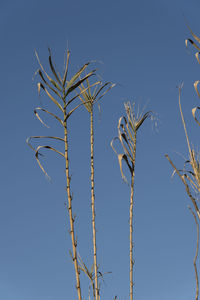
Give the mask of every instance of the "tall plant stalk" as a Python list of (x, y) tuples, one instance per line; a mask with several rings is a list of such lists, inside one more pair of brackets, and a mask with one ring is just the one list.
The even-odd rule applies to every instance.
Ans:
[[(197, 196), (200, 192), (200, 164), (199, 155), (191, 145), (188, 134), (184, 117), (181, 104), (181, 93), (183, 85), (179, 86), (179, 108), (186, 139), (188, 151), (188, 159), (185, 163), (183, 170), (178, 169), (170, 158), (167, 154), (165, 155), (174, 170), (174, 173), (176, 173), (184, 184), (187, 194), (194, 207), (194, 211), (189, 207), (195, 221), (197, 228), (197, 242), (195, 255), (193, 263), (194, 267), (196, 284), (196, 291), (195, 300), (198, 300), (199, 296), (199, 282), (197, 269), (196, 262), (199, 250), (199, 233), (200, 211), (198, 198)], [(187, 47), (189, 42), (194, 48), (198, 50), (195, 55), (195, 56), (200, 65), (199, 55), (200, 51), (200, 38), (194, 34), (189, 26), (187, 26), (191, 33), (194, 40), (190, 39), (186, 39), (186, 45)], [(200, 127), (200, 123), (196, 115), (197, 111), (199, 111), (200, 107), (198, 105), (192, 109), (192, 113), (194, 120)], [(194, 87), (198, 97), (200, 98), (200, 94), (198, 88), (200, 81), (198, 80), (194, 82)]]
[(100, 299), (99, 298), (99, 294), (98, 277), (97, 255), (96, 233), (96, 224), (95, 220), (96, 216), (95, 209), (95, 202), (94, 183), (94, 139), (93, 120), (93, 106), (91, 106), (90, 121), (90, 133), (91, 153), (91, 197), (92, 217), (92, 221), (93, 241), (93, 258), (94, 262), (95, 280), (95, 296), (96, 300)]
[[(90, 157), (91, 179), (91, 198), (92, 220), (92, 225), (93, 247), (93, 253), (94, 275), (94, 285), (92, 285), (94, 289), (93, 294), (95, 295), (94, 299), (99, 300), (100, 298), (100, 289), (98, 281), (98, 274), (97, 253), (96, 230), (96, 220), (95, 203), (94, 180), (94, 136), (93, 113), (93, 108), (94, 104), (98, 102), (109, 90), (115, 86), (115, 85), (109, 82), (103, 84), (99, 81), (96, 86), (93, 92), (92, 92), (91, 88), (91, 84), (90, 84), (88, 79), (86, 80), (87, 86), (85, 87), (83, 83), (79, 86), (79, 87), (81, 94), (79, 97), (82, 102), (89, 113), (90, 115), (90, 144), (91, 150)], [(87, 270), (84, 271), (87, 273)]]
[[(133, 267), (134, 263), (133, 252), (133, 208), (134, 188), (135, 170), (136, 150), (137, 132), (140, 127), (145, 120), (150, 114), (150, 111), (144, 114), (135, 115), (134, 109), (136, 108), (131, 106), (130, 102), (125, 104), (126, 117), (124, 116), (120, 117), (118, 124), (118, 136), (114, 138), (111, 142), (111, 146), (115, 153), (117, 154), (121, 173), (123, 179), (128, 183), (127, 179), (124, 175), (122, 167), (122, 161), (125, 162), (130, 172), (131, 178), (131, 190), (130, 197), (129, 220), (129, 231), (130, 235), (129, 238), (129, 242), (130, 250), (129, 248), (130, 264), (130, 276), (129, 280), (130, 284), (130, 300), (133, 300)], [(122, 146), (123, 152), (119, 154), (114, 147), (113, 144), (115, 140), (118, 140)]]
[[(80, 280), (80, 267), (78, 262), (77, 251), (77, 240), (75, 236), (75, 230), (74, 226), (75, 218), (73, 214), (72, 205), (72, 199), (70, 181), (69, 163), (68, 144), (68, 125), (67, 123), (68, 119), (71, 115), (82, 103), (77, 105), (69, 111), (69, 105), (83, 93), (87, 91), (90, 86), (78, 93), (77, 94), (73, 94), (80, 85), (91, 76), (94, 74), (95, 70), (92, 71), (86, 75), (80, 80), (80, 76), (90, 63), (87, 63), (82, 67), (79, 70), (69, 81), (67, 81), (68, 69), (70, 52), (67, 50), (67, 56), (63, 78), (61, 78), (60, 74), (56, 71), (52, 61), (51, 53), (49, 49), (49, 63), (51, 71), (55, 79), (53, 80), (47, 73), (40, 62), (38, 55), (36, 54), (40, 67), (38, 71), (41, 80), (38, 84), (38, 93), (42, 89), (44, 90), (49, 98), (59, 109), (62, 113), (62, 118), (55, 114), (47, 110), (40, 107), (37, 107), (34, 112), (36, 116), (42, 124), (48, 127), (43, 121), (40, 116), (38, 112), (42, 111), (51, 116), (59, 122), (62, 126), (64, 130), (64, 138), (57, 137), (53, 136), (32, 136), (27, 139), (28, 144), (35, 152), (35, 156), (38, 163), (43, 172), (48, 176), (48, 175), (41, 163), (39, 157), (42, 154), (38, 151), (45, 148), (51, 150), (64, 157), (65, 161), (65, 170), (67, 186), (66, 189), (67, 193), (68, 205), (68, 209), (70, 225), (70, 231), (72, 246), (72, 257), (75, 271), (78, 300), (82, 300)], [(64, 153), (63, 153), (52, 147), (48, 145), (41, 145), (36, 148), (34, 148), (30, 142), (31, 139), (49, 139), (58, 140), (64, 142)], [(53, 92), (56, 97), (52, 96), (51, 92)], [(96, 81), (92, 86), (98, 84)], [(56, 96), (58, 99), (57, 101)]]
[[(130, 228), (130, 299), (132, 300), (133, 298), (133, 267), (134, 263), (133, 254), (133, 206), (134, 188), (134, 184), (135, 172), (134, 169), (131, 175), (131, 188), (130, 205), (130, 216), (129, 220)], [(133, 166), (135, 166), (136, 150), (136, 133), (135, 131), (134, 136), (133, 152), (132, 154), (133, 162)]]

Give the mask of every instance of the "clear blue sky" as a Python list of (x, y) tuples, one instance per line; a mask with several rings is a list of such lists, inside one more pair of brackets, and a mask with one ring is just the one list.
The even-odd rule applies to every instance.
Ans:
[[(33, 52), (36, 48), (44, 65), (47, 66), (48, 45), (52, 48), (52, 52), (57, 65), (61, 70), (65, 52), (68, 46), (71, 51), (70, 74), (76, 72), (80, 66), (89, 60), (101, 61), (98, 71), (105, 81), (111, 81), (118, 84), (102, 101), (101, 112), (95, 111), (95, 155), (97, 218), (97, 240), (100, 269), (102, 273), (112, 271), (112, 274), (105, 274), (101, 292), (102, 300), (113, 299), (116, 294), (120, 300), (129, 300), (129, 228), (128, 224), (129, 188), (121, 179), (117, 159), (110, 147), (110, 141), (117, 133), (118, 118), (124, 113), (123, 103), (128, 100), (134, 101), (142, 107), (147, 103), (147, 109), (155, 111), (159, 117), (158, 133), (152, 130), (150, 121), (147, 121), (138, 133), (134, 217), (135, 262), (134, 271), (134, 300), (183, 300), (194, 299), (195, 291), (195, 281), (193, 263), (196, 239), (196, 228), (192, 217), (187, 207), (189, 201), (183, 187), (178, 178), (170, 179), (172, 169), (163, 154), (168, 153), (181, 169), (184, 161), (180, 154), (187, 157), (187, 148), (178, 108), (178, 96), (177, 85), (184, 80), (182, 104), (192, 141), (195, 147), (199, 145), (199, 130), (192, 120), (191, 109), (199, 103), (193, 87), (194, 81), (198, 79), (200, 69), (192, 53), (185, 48), (184, 40), (190, 36), (184, 20), (185, 16), (194, 32), (200, 35), (199, 20), (200, 5), (198, 0), (155, 1), (140, 0), (130, 1), (63, 0), (51, 1), (0, 1), (0, 33), (1, 37), (0, 58), (0, 98), (1, 102), (0, 119), (1, 136), (0, 201), (0, 300), (65, 300), (76, 299), (74, 270), (69, 253), (71, 242), (68, 232), (69, 224), (64, 204), (66, 199), (63, 161), (52, 153), (47, 153), (45, 163), (53, 182), (45, 179), (34, 158), (34, 154), (25, 144), (26, 137), (33, 135), (54, 134), (59, 135), (59, 130), (50, 119), (51, 130), (44, 128), (34, 116), (33, 109), (40, 105), (37, 93), (37, 78), (32, 82), (33, 75), (39, 66)], [(70, 120), (70, 158), (74, 199), (74, 211), (77, 215), (77, 230), (79, 251), (83, 259), (91, 265), (91, 241), (89, 163), (89, 115), (81, 108)], [(88, 298), (87, 281), (83, 279), (84, 300)], [(41, 100), (44, 105), (48, 104), (47, 98), (42, 96)]]

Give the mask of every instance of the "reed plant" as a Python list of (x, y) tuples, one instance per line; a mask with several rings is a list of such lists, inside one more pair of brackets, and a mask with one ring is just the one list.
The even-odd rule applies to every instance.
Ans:
[[(55, 105), (60, 113), (59, 115), (51, 112), (48, 110), (38, 106), (34, 111), (35, 115), (44, 126), (48, 127), (42, 119), (40, 115), (41, 111), (52, 117), (62, 126), (64, 133), (63, 137), (51, 136), (32, 136), (27, 139), (28, 145), (34, 150), (36, 159), (39, 166), (46, 176), (49, 176), (41, 163), (40, 158), (42, 154), (40, 153), (42, 149), (50, 150), (58, 154), (64, 158), (65, 164), (66, 186), (67, 196), (68, 202), (67, 207), (69, 216), (71, 240), (72, 244), (72, 258), (75, 271), (78, 300), (82, 300), (82, 297), (80, 281), (80, 273), (81, 267), (79, 264), (77, 252), (77, 240), (75, 232), (75, 216), (72, 209), (72, 195), (70, 181), (71, 180), (69, 166), (68, 139), (68, 122), (69, 118), (76, 109), (84, 103), (77, 104), (73, 107), (71, 107), (75, 100), (84, 95), (91, 87), (99, 84), (97, 81), (90, 85), (88, 83), (86, 88), (83, 87), (83, 83), (95, 74), (95, 69), (80, 78), (81, 74), (87, 69), (89, 62), (83, 65), (74, 76), (69, 79), (68, 78), (69, 63), (70, 53), (67, 49), (66, 61), (64, 67), (64, 72), (62, 77), (58, 71), (57, 71), (52, 61), (52, 56), (49, 48), (49, 64), (51, 72), (51, 76), (46, 72), (42, 65), (36, 51), (36, 55), (39, 65), (39, 69), (37, 72), (39, 76), (40, 80), (38, 84), (38, 92), (44, 91), (48, 97)], [(40, 145), (36, 147), (32, 146), (31, 140), (44, 140), (42, 139), (62, 141), (64, 145), (62, 152), (51, 146), (47, 145)], [(87, 101), (83, 105), (89, 105), (91, 101)], [(78, 90), (79, 86), (82, 86), (79, 92)]]
[[(90, 115), (90, 150), (91, 148), (90, 155), (91, 181), (91, 198), (92, 220), (92, 224), (93, 246), (93, 254), (94, 276), (94, 283), (92, 283), (93, 291), (93, 295), (95, 300), (100, 300), (100, 293), (99, 295), (100, 287), (98, 281), (98, 274), (97, 253), (96, 230), (96, 214), (95, 203), (94, 180), (94, 128), (93, 121), (94, 117), (93, 110), (95, 104), (99, 104), (99, 102), (108, 91), (112, 89), (116, 85), (109, 82), (103, 83), (99, 80), (96, 85), (92, 91), (92, 84), (90, 84), (88, 77), (86, 80), (86, 88), (83, 82), (79, 86), (80, 94), (79, 92), (79, 97), (81, 101)], [(84, 271), (88, 276), (88, 270), (85, 265), (82, 266)], [(91, 278), (92, 273), (89, 277)]]
[[(133, 210), (134, 186), (135, 172), (136, 150), (136, 146), (138, 130), (146, 119), (151, 115), (151, 111), (144, 113), (135, 113), (135, 104), (131, 105), (132, 104), (129, 102), (124, 104), (125, 108), (126, 116), (119, 117), (118, 126), (118, 136), (114, 138), (111, 142), (111, 146), (114, 151), (118, 157), (118, 160), (120, 168), (122, 179), (128, 183), (123, 171), (122, 163), (125, 162), (130, 172), (131, 181), (130, 190), (130, 197), (129, 220), (129, 252), (130, 260), (129, 258), (130, 269), (129, 273), (130, 293), (130, 300), (133, 300), (133, 267), (134, 263), (133, 252)], [(114, 145), (114, 141), (118, 140), (122, 147), (123, 153), (118, 153)]]
[[(179, 93), (179, 108), (182, 122), (184, 129), (187, 144), (188, 152), (188, 159), (186, 160), (182, 169), (177, 168), (171, 159), (168, 154), (165, 155), (174, 170), (173, 175), (176, 173), (179, 177), (183, 183), (187, 194), (192, 204), (193, 210), (189, 205), (189, 208), (193, 216), (196, 225), (197, 231), (197, 239), (195, 255), (193, 263), (194, 265), (196, 285), (196, 290), (195, 299), (198, 300), (199, 296), (199, 284), (198, 273), (196, 263), (199, 250), (199, 230), (200, 214), (199, 201), (198, 197), (200, 192), (200, 163), (199, 154), (194, 148), (191, 144), (189, 136), (187, 130), (186, 124), (183, 113), (181, 103), (181, 95), (183, 84), (178, 87)], [(185, 44), (186, 42), (186, 48), (190, 43), (198, 52), (195, 53), (195, 57), (200, 65), (199, 55), (200, 51), (200, 39), (197, 35), (192, 32), (191, 28), (187, 24), (187, 26), (190, 31), (192, 35), (193, 39), (186, 39)], [(192, 115), (196, 123), (200, 126), (200, 123), (196, 115), (196, 114), (200, 108), (198, 105), (192, 109)], [(200, 94), (198, 88), (200, 81), (198, 80), (194, 82), (194, 87), (198, 97), (200, 98)]]

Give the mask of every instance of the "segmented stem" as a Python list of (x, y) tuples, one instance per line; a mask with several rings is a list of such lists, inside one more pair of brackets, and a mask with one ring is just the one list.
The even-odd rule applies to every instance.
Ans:
[(130, 300), (133, 300), (133, 267), (134, 263), (133, 254), (133, 206), (134, 188), (135, 169), (136, 145), (136, 130), (134, 133), (134, 140), (133, 151), (132, 156), (133, 154), (132, 161), (132, 165), (133, 171), (131, 175), (131, 187), (130, 206), (130, 220), (129, 218), (130, 226)]
[(91, 148), (91, 198), (92, 216), (92, 220), (93, 240), (93, 254), (94, 262), (95, 282), (95, 299), (98, 300), (99, 300), (99, 296), (98, 277), (97, 256), (96, 238), (96, 234), (95, 217), (96, 217), (95, 210), (95, 203), (94, 184), (94, 140), (93, 121), (93, 107), (91, 104), (90, 121), (90, 128)]
[(65, 108), (64, 115), (64, 132), (65, 150), (65, 154), (66, 172), (67, 188), (68, 204), (68, 208), (70, 223), (70, 233), (72, 242), (73, 256), (73, 260), (75, 271), (76, 277), (76, 281), (77, 285), (76, 285), (78, 296), (78, 300), (82, 300), (80, 284), (79, 268), (78, 265), (77, 252), (76, 248), (77, 246), (77, 242), (75, 237), (74, 224), (74, 219), (72, 211), (72, 197), (70, 191), (70, 181), (69, 168), (68, 149), (68, 136), (67, 125), (66, 114), (66, 110)]

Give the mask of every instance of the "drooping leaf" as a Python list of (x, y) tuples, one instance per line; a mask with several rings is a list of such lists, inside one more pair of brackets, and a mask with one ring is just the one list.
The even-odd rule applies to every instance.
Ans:
[(200, 107), (196, 107), (192, 109), (192, 114), (195, 120), (200, 127), (200, 123), (196, 117), (196, 111), (199, 110), (200, 110)]
[(43, 67), (41, 63), (37, 52), (35, 50), (35, 54), (39, 64), (42, 70), (50, 82), (52, 81), (52, 79), (47, 73)]
[(51, 136), (31, 136), (26, 139), (26, 143), (28, 144), (31, 149), (35, 151), (35, 149), (30, 143), (31, 140), (34, 139), (53, 139), (61, 141), (65, 142), (64, 141), (64, 139), (59, 137)]
[(47, 145), (43, 146), (38, 146), (36, 150), (35, 156), (38, 164), (41, 169), (45, 175), (46, 175), (48, 179), (50, 179), (49, 175), (47, 173), (41, 163), (38, 157), (40, 153), (39, 152), (40, 149), (48, 149), (57, 153), (58, 154), (59, 154), (64, 157), (65, 157), (63, 153), (54, 148)]
[(51, 95), (45, 86), (41, 83), (40, 82), (40, 87), (45, 91), (48, 96), (54, 103), (54, 104), (58, 105), (56, 106), (59, 107), (59, 108), (63, 113), (64, 111), (62, 107), (58, 101)]
[(200, 82), (198, 79), (196, 82), (195, 80), (194, 87), (196, 92), (199, 98), (200, 98), (200, 94), (198, 90), (198, 85)]
[[(41, 78), (44, 83), (45, 84), (57, 95), (61, 100), (62, 98), (62, 97), (59, 92), (48, 83), (45, 79), (40, 69), (38, 72), (38, 74), (39, 74)], [(58, 88), (54, 83), (53, 85), (57, 88)], [(59, 89), (60, 91), (60, 88)]]
[(200, 64), (200, 61), (199, 56), (200, 52), (197, 52), (195, 55), (196, 58), (199, 64)]
[(37, 110), (40, 110), (46, 113), (51, 115), (52, 116), (61, 123), (62, 126), (63, 124), (63, 122), (59, 117), (52, 113), (40, 107), (36, 107), (38, 108), (35, 108), (34, 112), (36, 116), (43, 125), (49, 128), (49, 126), (44, 123), (43, 120), (42, 120), (37, 112)]

